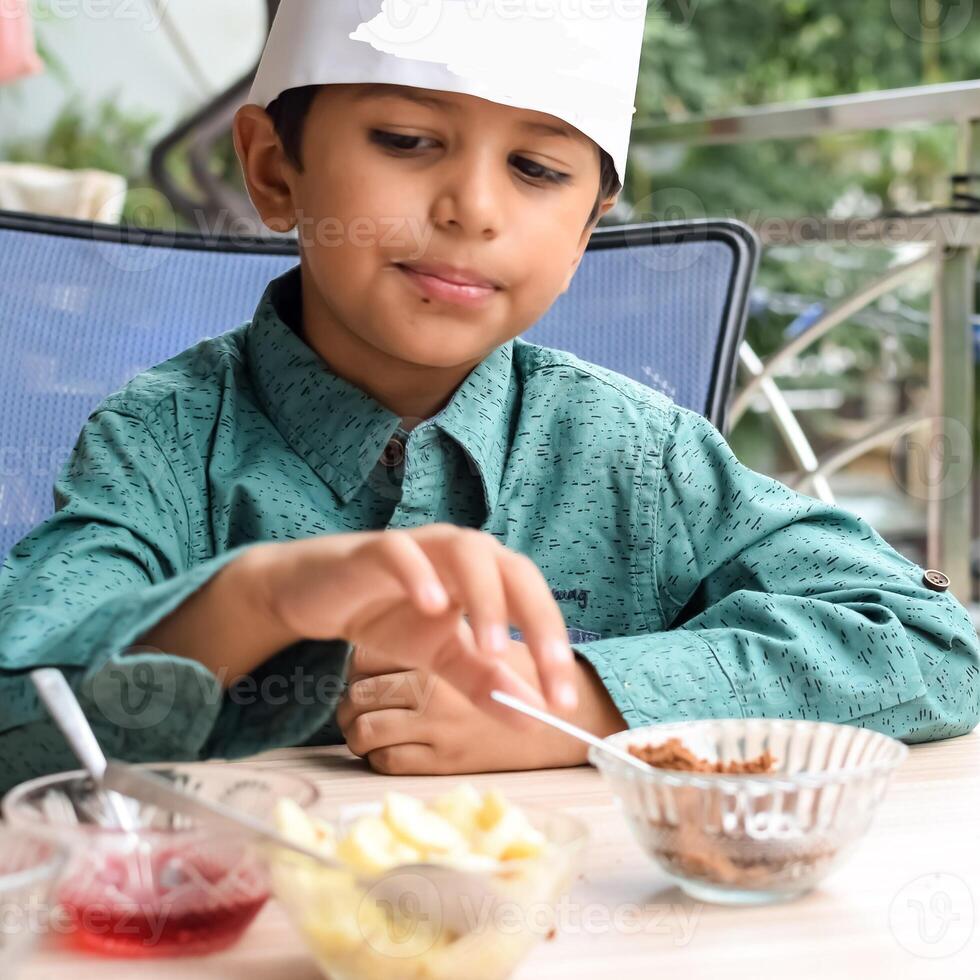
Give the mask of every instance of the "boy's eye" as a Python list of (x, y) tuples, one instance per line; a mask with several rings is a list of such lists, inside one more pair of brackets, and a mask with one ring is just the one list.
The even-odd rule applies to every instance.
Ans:
[[(418, 143), (426, 138), (377, 130), (371, 130), (370, 136), (373, 141), (389, 149), (408, 152), (419, 148)], [(529, 172), (521, 167), (518, 168), (523, 175), (531, 180), (558, 184), (566, 182), (570, 175), (553, 170), (522, 157), (514, 157), (515, 161), (531, 169)]]
[(371, 130), (371, 136), (372, 140), (386, 147), (399, 150), (410, 151), (418, 148), (417, 144), (425, 138), (393, 133), (377, 130)]
[(517, 157), (515, 159), (530, 167), (535, 172), (529, 173), (522, 170), (525, 175), (534, 179), (541, 179), (551, 183), (559, 184), (568, 181), (569, 175), (550, 169), (525, 158)]

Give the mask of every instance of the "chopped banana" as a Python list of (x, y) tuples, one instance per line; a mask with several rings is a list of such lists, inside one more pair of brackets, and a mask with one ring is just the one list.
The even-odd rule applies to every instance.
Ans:
[(336, 832), (332, 824), (308, 814), (291, 798), (282, 798), (277, 803), (274, 813), (275, 824), (280, 833), (296, 843), (321, 853), (328, 857), (334, 856), (336, 849)]
[[(437, 917), (419, 916), (414, 901), (397, 902), (376, 891), (368, 879), (407, 864), (429, 861), (462, 871), (489, 873), (501, 900), (524, 902), (538, 895), (551, 895), (553, 881), (566, 872), (559, 848), (552, 862), (548, 841), (523, 811), (494, 789), (482, 794), (472, 784), (462, 783), (429, 804), (403, 793), (387, 792), (381, 806), (338, 826), (311, 816), (292, 801), (284, 800), (276, 807), (275, 820), (279, 831), (294, 841), (336, 857), (339, 866), (333, 869), (306, 862), (277, 861), (271, 869), (275, 890), (306, 937), (326, 975), (381, 980), (457, 978), (461, 976), (502, 977), (531, 942), (531, 932), (492, 929), (488, 940), (475, 934), (461, 939)], [(539, 858), (525, 865), (506, 864), (524, 858)]]
[(427, 807), (423, 801), (401, 793), (388, 792), (385, 797), (383, 815), (390, 829), (405, 842), (423, 852), (447, 853), (452, 851), (469, 850), (464, 836), (453, 824)]
[(430, 804), (430, 808), (450, 822), (470, 840), (474, 837), (478, 828), (477, 817), (483, 806), (483, 795), (470, 783), (462, 783), (451, 791), (437, 798)]
[(342, 836), (331, 823), (309, 814), (291, 799), (280, 800), (275, 811), (275, 823), (280, 832), (297, 843), (344, 862), (353, 873), (372, 875), (405, 864), (432, 861), (471, 871), (493, 871), (501, 862), (539, 856), (545, 847), (545, 838), (530, 822), (522, 810), (508, 801), (497, 789), (482, 794), (471, 784), (461, 784), (429, 805), (414, 797), (396, 792), (386, 793), (380, 814), (365, 815), (354, 821)]
[(478, 835), (476, 850), (501, 861), (513, 860), (538, 856), (544, 848), (545, 838), (528, 820), (524, 813), (515, 807), (508, 806), (490, 828)]
[(337, 856), (357, 871), (367, 874), (379, 873), (397, 865), (418, 862), (422, 856), (419, 850), (398, 839), (389, 824), (379, 816), (369, 815), (358, 819), (337, 846)]
[(495, 824), (501, 820), (510, 808), (510, 805), (501, 792), (495, 789), (491, 789), (485, 795), (481, 806), (476, 816), (476, 820), (479, 830), (489, 831)]

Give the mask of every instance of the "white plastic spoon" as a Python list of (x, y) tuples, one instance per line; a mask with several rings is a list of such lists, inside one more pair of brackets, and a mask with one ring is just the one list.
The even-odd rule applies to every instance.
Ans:
[(619, 760), (648, 773), (656, 770), (635, 756), (607, 743), (591, 733), (550, 713), (537, 708), (520, 699), (499, 690), (493, 690), (490, 695), (492, 699), (509, 707), (532, 717), (612, 756)]

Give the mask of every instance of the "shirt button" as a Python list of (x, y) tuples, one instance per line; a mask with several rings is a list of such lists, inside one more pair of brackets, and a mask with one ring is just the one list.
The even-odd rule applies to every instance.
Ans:
[(403, 462), (405, 454), (405, 447), (402, 441), (392, 436), (381, 455), (381, 463), (387, 467), (394, 467)]
[(948, 590), (950, 583), (950, 578), (940, 571), (931, 569), (924, 572), (923, 579), (923, 584), (935, 591), (940, 592)]

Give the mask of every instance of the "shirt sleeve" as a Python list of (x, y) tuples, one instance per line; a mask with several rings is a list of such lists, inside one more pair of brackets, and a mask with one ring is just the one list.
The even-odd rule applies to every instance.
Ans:
[(78, 766), (34, 691), (28, 671), (41, 667), (58, 667), (67, 675), (107, 755), (130, 761), (191, 760), (215, 755), (238, 756), (304, 741), (327, 722), (340, 695), (340, 678), (348, 645), (342, 641), (306, 641), (282, 651), (259, 670), (224, 690), (215, 675), (196, 660), (136, 645), (138, 639), (250, 546), (244, 545), (204, 559), (192, 557), (191, 537), (206, 532), (193, 524), (174, 469), (143, 419), (120, 411), (100, 410), (89, 419), (54, 487), (56, 513), (13, 547), (0, 571), (0, 767), (0, 788), (32, 776)]
[(578, 645), (575, 650), (593, 665), (630, 727), (663, 721), (721, 717), (783, 717), (849, 723), (879, 730), (909, 743), (945, 738), (970, 732), (980, 721), (980, 643), (967, 610), (948, 592), (933, 592), (922, 583), (923, 569), (894, 550), (860, 517), (797, 492), (742, 465), (716, 428), (696, 413), (674, 406), (653, 496), (652, 580), (657, 604), (650, 618), (668, 625), (666, 630)]

